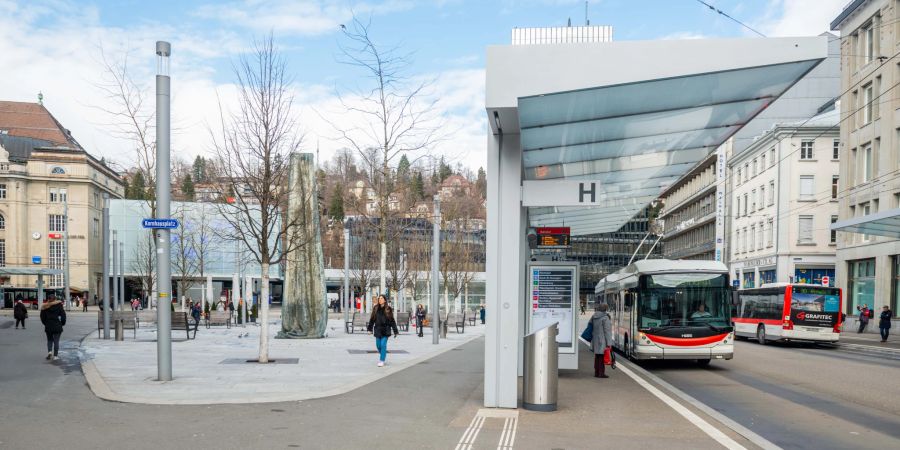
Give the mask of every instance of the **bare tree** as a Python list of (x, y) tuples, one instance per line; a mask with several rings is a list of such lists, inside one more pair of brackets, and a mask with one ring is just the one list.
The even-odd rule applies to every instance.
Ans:
[(439, 265), (440, 276), (444, 287), (445, 297), (444, 309), (446, 314), (442, 323), (442, 333), (446, 334), (446, 328), (451, 308), (449, 302), (451, 298), (456, 299), (473, 279), (477, 271), (482, 270), (476, 262), (474, 257), (481, 243), (476, 234), (472, 232), (472, 210), (466, 197), (458, 196), (444, 203), (441, 216), (442, 242), (442, 253)]
[(175, 216), (179, 218), (180, 226), (174, 230), (171, 236), (172, 244), (172, 264), (179, 278), (177, 282), (178, 290), (180, 297), (181, 310), (184, 311), (185, 307), (185, 297), (188, 291), (196, 282), (194, 276), (196, 272), (197, 260), (193, 245), (193, 237), (191, 231), (191, 224), (186, 213), (187, 207), (183, 203), (176, 207)]
[(287, 231), (296, 225), (281, 213), (287, 209), (288, 189), (289, 155), (300, 148), (301, 138), (292, 105), (291, 82), (287, 75), (284, 57), (276, 50), (273, 35), (263, 40), (255, 43), (251, 54), (242, 55), (234, 68), (238, 94), (238, 111), (226, 112), (220, 103), (221, 129), (211, 133), (215, 155), (215, 168), (224, 192), (231, 191), (236, 193), (232, 204), (216, 204), (223, 219), (230, 226), (224, 227), (227, 238), (241, 241), (260, 265), (262, 274), (261, 311), (261, 327), (258, 362), (268, 363), (268, 322), (269, 272), (271, 265), (282, 263), (285, 255), (301, 245), (299, 234)]
[(359, 156), (367, 174), (365, 178), (367, 188), (375, 192), (374, 203), (364, 197), (365, 206), (357, 209), (365, 215), (378, 218), (376, 225), (377, 240), (380, 244), (380, 284), (382, 292), (386, 287), (387, 243), (397, 238), (402, 231), (393, 218), (402, 216), (405, 212), (396, 196), (397, 189), (396, 174), (392, 169), (403, 154), (411, 155), (415, 159), (422, 156), (441, 139), (439, 122), (434, 112), (436, 100), (426, 98), (431, 81), (414, 82), (406, 74), (411, 65), (409, 56), (401, 53), (399, 47), (385, 47), (376, 43), (370, 35), (370, 23), (363, 23), (355, 16), (349, 26), (341, 26), (349, 44), (340, 46), (343, 62), (361, 70), (370, 86), (358, 89), (349, 97), (339, 96), (344, 112), (359, 116), (361, 122), (348, 127), (345, 122), (331, 123), (342, 142)]
[[(191, 250), (196, 260), (195, 265), (201, 284), (205, 282), (206, 278), (206, 270), (212, 252), (215, 248), (218, 228), (227, 229), (226, 226), (215, 228), (211, 222), (210, 215), (206, 209), (210, 206), (205, 203), (200, 203), (200, 212), (191, 224), (190, 245)], [(212, 299), (207, 299), (207, 303), (212, 303)]]
[[(138, 243), (133, 252), (134, 258), (132, 262), (132, 270), (136, 275), (141, 284), (144, 296), (146, 296), (155, 289), (156, 279), (156, 253), (152, 235), (148, 234), (138, 239)], [(148, 307), (153, 306), (148, 303)]]

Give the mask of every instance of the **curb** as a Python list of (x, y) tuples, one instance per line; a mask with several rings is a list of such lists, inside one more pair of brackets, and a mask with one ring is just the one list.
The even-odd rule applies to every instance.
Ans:
[[(425, 354), (420, 358), (395, 365), (390, 365), (381, 370), (355, 380), (350, 383), (331, 389), (314, 393), (295, 394), (290, 392), (248, 396), (248, 398), (227, 398), (215, 401), (210, 401), (199, 398), (193, 398), (182, 400), (170, 400), (153, 397), (135, 396), (116, 392), (108, 385), (92, 360), (84, 356), (83, 351), (80, 356), (82, 371), (93, 394), (101, 399), (123, 403), (147, 404), (156, 405), (209, 405), (232, 404), (256, 404), (290, 402), (325, 398), (344, 394), (428, 360), (480, 338), (485, 335), (473, 335), (454, 345)], [(162, 383), (177, 383), (177, 379), (167, 382), (150, 381), (151, 384)], [(90, 336), (89, 332), (82, 340), (82, 342)]]

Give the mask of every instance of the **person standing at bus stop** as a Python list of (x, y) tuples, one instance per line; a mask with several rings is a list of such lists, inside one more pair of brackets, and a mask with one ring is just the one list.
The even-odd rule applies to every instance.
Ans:
[(592, 349), (595, 355), (594, 363), (595, 377), (600, 378), (609, 378), (605, 373), (605, 368), (604, 355), (607, 350), (611, 351), (612, 338), (611, 337), (611, 320), (608, 312), (608, 305), (604, 303), (599, 303), (596, 308), (596, 311), (592, 317), (593, 331), (591, 343)]
[(880, 315), (879, 320), (879, 327), (882, 339), (881, 340), (882, 343), (887, 342), (891, 326), (891, 319), (893, 314), (889, 307), (890, 306), (885, 305)]
[(870, 317), (870, 311), (867, 304), (864, 304), (862, 307), (856, 306), (859, 313), (859, 322), (858, 333), (863, 333), (868, 324)]

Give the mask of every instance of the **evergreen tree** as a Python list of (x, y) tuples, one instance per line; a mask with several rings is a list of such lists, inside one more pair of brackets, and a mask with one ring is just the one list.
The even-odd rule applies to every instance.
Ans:
[(138, 171), (133, 177), (131, 185), (131, 191), (130, 195), (125, 195), (129, 199), (138, 200), (142, 200), (146, 199), (146, 191), (145, 180), (142, 172)]
[(195, 197), (195, 190), (194, 185), (191, 174), (187, 173), (184, 177), (182, 181), (181, 186), (182, 193), (186, 200), (193, 201)]
[(479, 167), (476, 181), (475, 185), (477, 193), (481, 199), (485, 199), (486, 195), (487, 187), (486, 174), (485, 170), (481, 167)]
[(131, 186), (127, 177), (123, 177), (124, 197), (127, 198), (125, 199), (130, 198)]
[(403, 182), (407, 182), (409, 178), (410, 167), (410, 163), (406, 155), (403, 154), (398, 164), (397, 171), (397, 178)]
[(195, 159), (192, 167), (193, 171), (193, 179), (200, 183), (206, 182), (206, 162), (204, 158), (198, 155)]
[(336, 220), (343, 220), (345, 216), (343, 202), (343, 189), (341, 185), (337, 184), (333, 193), (329, 206), (328, 215), (332, 218)]
[(453, 171), (450, 165), (446, 163), (444, 158), (442, 155), (439, 165), (438, 173), (439, 179), (440, 184), (445, 180), (451, 175), (453, 175)]
[(412, 178), (411, 183), (411, 190), (414, 200), (417, 201), (424, 199), (425, 195), (424, 190), (424, 181), (423, 176), (421, 171), (417, 171)]

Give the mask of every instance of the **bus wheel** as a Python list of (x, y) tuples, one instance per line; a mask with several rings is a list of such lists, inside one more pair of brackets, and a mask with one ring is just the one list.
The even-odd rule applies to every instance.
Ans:
[(698, 359), (697, 362), (698, 365), (702, 367), (705, 367), (709, 365), (711, 361), (711, 359)]
[(758, 343), (761, 345), (766, 345), (766, 336), (765, 327), (762, 323), (758, 327), (756, 335)]

